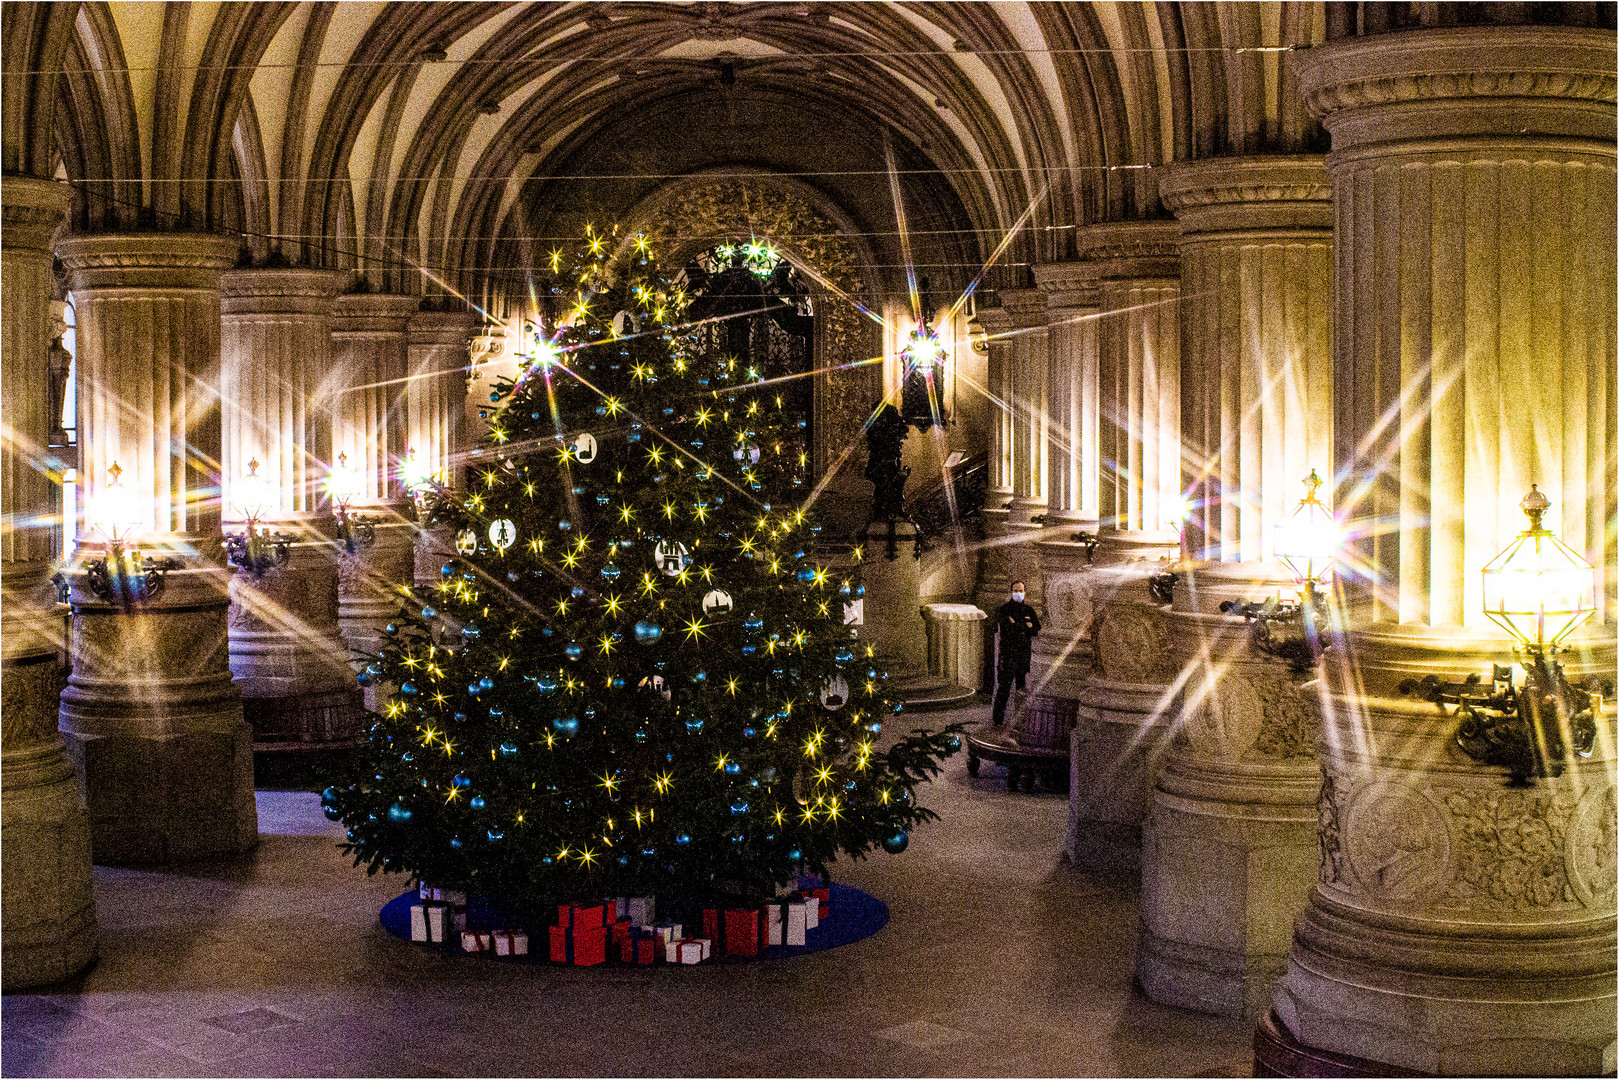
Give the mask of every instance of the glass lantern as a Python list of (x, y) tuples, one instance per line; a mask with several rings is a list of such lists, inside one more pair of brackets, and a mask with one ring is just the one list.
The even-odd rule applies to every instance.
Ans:
[(1317, 497), (1317, 492), (1323, 482), (1313, 468), (1303, 482), (1307, 493), (1292, 514), (1276, 525), (1273, 540), (1273, 553), (1301, 585), (1311, 586), (1324, 580), (1330, 573), (1340, 539), (1337, 524), (1331, 512)]
[(1518, 535), (1509, 545), (1483, 568), (1484, 613), (1511, 634), (1523, 648), (1536, 653), (1558, 650), (1563, 639), (1596, 613), (1596, 569), (1540, 523), (1550, 503), (1534, 484), (1519, 506), (1530, 519), (1530, 527)]

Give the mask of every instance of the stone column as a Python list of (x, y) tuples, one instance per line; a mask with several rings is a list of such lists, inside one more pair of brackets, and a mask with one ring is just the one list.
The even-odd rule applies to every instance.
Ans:
[(1081, 256), (1097, 264), (1101, 310), (1099, 352), (1100, 421), (1099, 442), (1101, 464), (1098, 505), (1106, 554), (1104, 560), (1160, 557), (1177, 554), (1181, 481), (1180, 448), (1179, 264), (1177, 227), (1169, 221), (1133, 221), (1090, 226), (1076, 231)]
[[(470, 361), (469, 345), (479, 323), (470, 312), (423, 312), (413, 315), (409, 322), (409, 367), (411, 378), (407, 385), (406, 408), (408, 439), (420, 461), (455, 489), (463, 486), (465, 466), (461, 457), (470, 447), (466, 446), (467, 372)], [(420, 534), (416, 555), (416, 581), (422, 584), (438, 583), (442, 564), (454, 549), (445, 531), (433, 528)]]
[(61, 541), (52, 520), (60, 508), (45, 449), (55, 420), (47, 414), (52, 284), (52, 235), (65, 218), (72, 191), (57, 182), (18, 176), (8, 178), (0, 192), (3, 307), (1, 360), (5, 393), (1, 396), (0, 501), (5, 523), (0, 536), (0, 803), (4, 893), (0, 916), (4, 991), (61, 982), (95, 959), (97, 939), (91, 872), (90, 821), (56, 726), (59, 696), (67, 677), (62, 616), (49, 578)]
[(1504, 788), (1505, 773), (1462, 754), (1446, 708), (1399, 694), (1401, 681), (1429, 673), (1454, 680), (1512, 656), (1482, 615), (1480, 569), (1525, 524), (1516, 504), (1532, 482), (1553, 501), (1545, 524), (1606, 572), (1605, 610), (1561, 658), (1571, 678), (1614, 675), (1615, 365), (1615, 59), (1612, 32), (1546, 27), (1464, 27), (1371, 35), (1309, 49), (1297, 60), (1305, 102), (1331, 132), (1336, 225), (1335, 434), (1340, 513), (1351, 518), (1354, 564), (1376, 571), (1342, 583), (1348, 627), (1323, 664), (1319, 882), (1297, 923), (1289, 965), (1257, 1045), (1270, 1059), (1342, 1056), (1400, 1069), (1447, 1074), (1596, 1074), (1615, 1067), (1615, 731), (1612, 711), (1600, 719), (1594, 755), (1524, 789)]
[[(235, 261), (236, 242), (212, 234), (150, 233), (75, 237), (57, 245), (76, 301), (79, 476), (87, 510), (85, 531), (70, 577), (72, 675), (61, 699), (60, 724), (70, 757), (78, 768), (91, 817), (94, 858), (98, 863), (158, 863), (240, 852), (257, 843), (251, 738), (228, 664), (226, 617), (229, 601), (220, 548), (219, 465), (223, 447), (220, 402), (220, 272)], [(96, 594), (86, 568), (107, 553), (109, 530), (125, 530), (139, 551), (175, 561), (156, 597), (127, 604)], [(117, 464), (125, 498), (109, 482)]]
[(1190, 506), (1184, 547), (1188, 558), (1253, 564), (1255, 573), (1266, 576), (1274, 525), (1292, 513), (1303, 493), (1302, 480), (1313, 468), (1323, 477), (1332, 475), (1332, 191), (1323, 156), (1279, 156), (1213, 159), (1170, 166), (1160, 184), (1161, 197), (1181, 223), (1181, 433), (1184, 457), (1183, 484)]
[[(414, 296), (349, 294), (338, 297), (334, 310), (332, 345), (334, 367), (340, 386), (334, 447), (359, 474), (359, 491), (350, 503), (350, 512), (371, 528), (353, 534), (339, 561), (338, 618), (341, 634), (352, 658), (375, 654), (381, 645), (378, 631), (399, 609), (399, 588), (415, 583), (415, 513), (401, 475), (410, 453), (405, 416), (409, 359), (406, 324), (420, 302)], [(375, 693), (367, 691), (368, 705), (375, 707)]]
[(1046, 528), (1039, 537), (1043, 631), (1034, 641), (1033, 672), (1045, 695), (1073, 700), (1091, 671), (1095, 656), (1088, 631), (1092, 606), (1090, 584), (1093, 550), (1073, 538), (1076, 532), (1096, 533), (1099, 485), (1098, 308), (1097, 266), (1093, 263), (1071, 262), (1034, 267), (1035, 278), (1046, 296), (1045, 312), (1049, 353)]
[(1012, 364), (1007, 406), (1011, 416), (1011, 476), (1012, 496), (1007, 525), (1008, 579), (1025, 581), (1028, 603), (1042, 607), (1042, 587), (1037, 540), (1043, 529), (1046, 507), (1048, 419), (1047, 406), (1049, 355), (1044, 313), (1045, 295), (1040, 289), (1001, 290), (1002, 307), (1011, 319)]
[(991, 400), (988, 461), (989, 474), (984, 507), (984, 541), (979, 560), (979, 578), (975, 602), (982, 610), (993, 611), (1006, 601), (1009, 565), (1006, 543), (1008, 511), (1013, 495), (1013, 429), (1015, 420), (1012, 378), (1015, 341), (1006, 334), (1014, 327), (1010, 311), (1003, 307), (979, 307), (976, 317), (986, 336), (987, 360), (987, 384)]
[(1276, 523), (1293, 512), (1309, 469), (1331, 474), (1331, 191), (1324, 160), (1318, 156), (1214, 159), (1171, 167), (1161, 185), (1161, 197), (1179, 216), (1182, 229), (1182, 407), (1185, 481), (1191, 504), (1184, 549), (1192, 560), (1166, 622), (1181, 682), (1173, 707), (1179, 725), (1157, 779), (1142, 841), (1143, 908), (1136, 977), (1149, 997), (1167, 1003), (1232, 1015), (1263, 1014), (1285, 964), (1293, 920), (1315, 880), (1317, 772), (1312, 741), (1302, 741), (1304, 703), (1286, 669), (1255, 650), (1243, 619), (1217, 614), (1220, 602), (1296, 593), (1297, 585), (1271, 558)]
[[(334, 459), (333, 430), (338, 375), (331, 362), (332, 307), (341, 279), (336, 272), (302, 269), (242, 269), (222, 275), (222, 395), (224, 403), (223, 486), (226, 518), (239, 530), (249, 509), (260, 514), (259, 524), (291, 539), (286, 566), (241, 570), (231, 579), (230, 661), (257, 750), (318, 750), (356, 743), (364, 718), (360, 695), (338, 632), (337, 550), (326, 485)], [(267, 505), (244, 507), (251, 471), (256, 469)]]

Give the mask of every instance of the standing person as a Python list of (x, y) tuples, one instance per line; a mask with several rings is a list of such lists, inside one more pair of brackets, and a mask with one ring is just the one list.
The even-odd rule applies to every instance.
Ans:
[(1034, 608), (1024, 602), (1025, 594), (1024, 582), (1020, 580), (1011, 583), (1010, 599), (997, 610), (995, 627), (998, 637), (996, 675), (997, 686), (993, 706), (993, 724), (998, 727), (1003, 723), (1006, 706), (1015, 679), (1018, 690), (1026, 689), (1026, 677), (1030, 667), (1032, 639), (1040, 633), (1041, 625)]

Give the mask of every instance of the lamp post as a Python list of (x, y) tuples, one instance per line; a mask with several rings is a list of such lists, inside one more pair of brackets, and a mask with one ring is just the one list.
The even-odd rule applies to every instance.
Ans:
[(1533, 485), (1520, 504), (1531, 524), (1482, 569), (1485, 614), (1514, 637), (1524, 673), (1522, 685), (1515, 685), (1513, 664), (1494, 664), (1489, 686), (1476, 673), (1459, 682), (1442, 683), (1431, 675), (1400, 689), (1455, 708), (1457, 746), (1472, 759), (1509, 770), (1508, 786), (1528, 787), (1534, 779), (1560, 776), (1571, 753), (1582, 758), (1592, 755), (1603, 696), (1612, 689), (1591, 678), (1582, 687), (1570, 684), (1556, 658), (1566, 637), (1596, 613), (1596, 575), (1593, 566), (1541, 524), (1550, 501)]
[(275, 500), (267, 479), (258, 473), (260, 464), (256, 457), (248, 462), (248, 471), (238, 485), (235, 501), (237, 510), (245, 517), (243, 533), (226, 533), (223, 538), (230, 565), (260, 578), (272, 567), (284, 568), (289, 562), (291, 537), (281, 532), (273, 533), (261, 523), (261, 518)]

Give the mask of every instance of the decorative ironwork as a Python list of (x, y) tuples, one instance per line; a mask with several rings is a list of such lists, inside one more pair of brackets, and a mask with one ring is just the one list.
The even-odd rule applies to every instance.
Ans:
[(1148, 577), (1147, 583), (1149, 591), (1155, 602), (1164, 605), (1172, 605), (1174, 589), (1176, 584), (1178, 575), (1172, 571), (1168, 571)]
[(906, 502), (906, 512), (917, 528), (922, 552), (926, 551), (953, 526), (981, 517), (988, 478), (987, 455), (979, 455), (947, 471), (949, 476), (941, 478)]
[[(114, 543), (105, 555), (88, 561), (85, 565), (87, 586), (92, 594), (105, 602), (118, 604), (127, 611), (136, 605), (154, 600), (164, 592), (167, 572), (182, 567), (178, 558), (144, 556), (139, 552)], [(61, 597), (65, 580), (58, 587)]]
[(278, 532), (273, 533), (250, 520), (244, 532), (226, 534), (223, 538), (229, 566), (260, 578), (272, 568), (284, 568), (290, 560), (290, 546), (294, 538), (289, 534)]
[(1319, 601), (1313, 587), (1307, 587), (1304, 597), (1297, 601), (1269, 598), (1261, 602), (1225, 601), (1219, 606), (1222, 613), (1239, 615), (1250, 623), (1253, 643), (1259, 651), (1287, 662), (1293, 674), (1303, 675), (1313, 670), (1322, 652), (1318, 631)]
[(338, 533), (338, 537), (342, 542), (346, 553), (352, 555), (362, 548), (368, 548), (375, 543), (375, 522), (369, 516), (352, 511), (345, 505), (340, 505), (335, 516)]
[(1534, 779), (1561, 776), (1571, 756), (1586, 759), (1594, 752), (1596, 721), (1605, 698), (1613, 694), (1613, 686), (1592, 676), (1579, 685), (1570, 684), (1558, 662), (1537, 651), (1529, 654), (1522, 686), (1514, 685), (1512, 665), (1492, 665), (1492, 680), (1487, 687), (1477, 672), (1455, 682), (1442, 682), (1433, 675), (1400, 684), (1400, 691), (1454, 709), (1450, 715), (1458, 721), (1453, 741), (1467, 756), (1483, 764), (1507, 768), (1507, 787), (1531, 787)]

